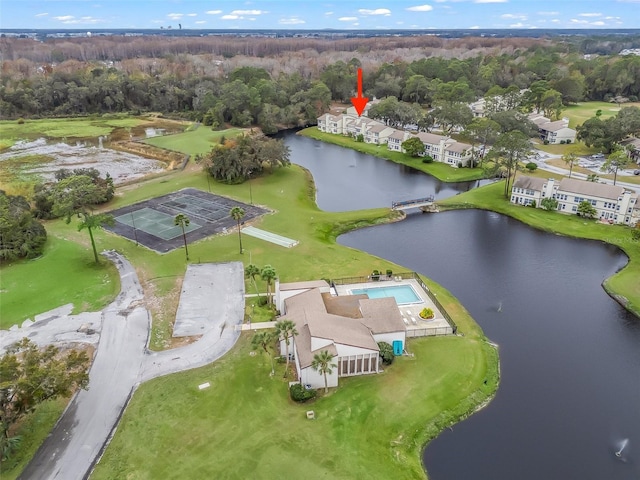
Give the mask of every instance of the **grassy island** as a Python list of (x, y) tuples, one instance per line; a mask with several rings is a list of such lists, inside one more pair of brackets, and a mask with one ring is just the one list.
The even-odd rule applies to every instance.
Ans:
[(320, 132), (317, 127), (309, 127), (299, 132), (299, 134), (313, 139), (352, 149), (362, 153), (368, 154), (389, 160), (404, 165), (408, 166), (428, 174), (444, 182), (456, 182), (477, 180), (484, 178), (484, 171), (480, 168), (455, 168), (441, 162), (433, 162), (429, 164), (423, 163), (421, 158), (415, 158), (400, 152), (389, 151), (386, 145), (377, 145), (360, 142), (346, 136)]

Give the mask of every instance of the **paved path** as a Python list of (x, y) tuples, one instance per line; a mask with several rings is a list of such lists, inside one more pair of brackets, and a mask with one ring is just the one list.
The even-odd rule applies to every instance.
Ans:
[[(90, 371), (89, 389), (80, 391), (73, 399), (52, 431), (19, 478), (26, 480), (54, 479), (67, 480), (78, 480), (87, 478), (116, 425), (133, 392), (141, 382), (159, 376), (208, 364), (221, 356), (233, 347), (239, 336), (236, 326), (241, 324), (244, 309), (243, 296), (243, 273), (224, 280), (228, 287), (217, 291), (221, 302), (227, 304), (226, 294), (232, 298), (224, 317), (198, 341), (190, 345), (169, 351), (153, 353), (146, 350), (150, 324), (150, 315), (144, 304), (143, 292), (134, 269), (125, 258), (114, 252), (106, 252), (105, 256), (115, 263), (121, 276), (122, 289), (115, 301), (102, 312), (102, 329), (95, 358)], [(240, 297), (240, 302), (235, 301), (236, 296)]]

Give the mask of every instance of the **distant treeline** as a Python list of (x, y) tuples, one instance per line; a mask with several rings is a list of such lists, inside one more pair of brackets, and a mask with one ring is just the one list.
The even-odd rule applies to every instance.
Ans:
[[(97, 39), (65, 39), (44, 44), (25, 39), (0, 39), (4, 57), (0, 74), (0, 115), (6, 118), (76, 115), (116, 112), (136, 113), (150, 111), (178, 114), (215, 127), (230, 124), (243, 127), (258, 123), (267, 134), (283, 128), (314, 123), (317, 117), (328, 110), (331, 101), (348, 102), (355, 93), (357, 68), (363, 68), (365, 96), (393, 97), (428, 108), (442, 101), (470, 102), (478, 98), (526, 88), (543, 81), (558, 94), (565, 105), (580, 101), (621, 99), (637, 101), (640, 96), (640, 56), (584, 56), (570, 42), (526, 38), (518, 39), (410, 37), (337, 40), (229, 38), (201, 38), (105, 37)], [(115, 58), (127, 52), (124, 60), (85, 60), (42, 61), (34, 59), (58, 53), (64, 60), (77, 50), (88, 58)], [(293, 49), (288, 55), (252, 56), (267, 44), (279, 51)], [(337, 50), (320, 56), (315, 50), (297, 51), (306, 41), (311, 49), (322, 45)], [(224, 52), (231, 45), (236, 49), (245, 44), (245, 52), (231, 51), (233, 58), (211, 54), (212, 47)], [(209, 48), (209, 53), (200, 55), (174, 53), (187, 48)], [(358, 52), (337, 51), (357, 46)]]

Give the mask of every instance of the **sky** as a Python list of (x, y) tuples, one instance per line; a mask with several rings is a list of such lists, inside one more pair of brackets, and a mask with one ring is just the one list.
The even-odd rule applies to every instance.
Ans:
[(65, 29), (158, 28), (170, 26), (175, 29), (181, 24), (183, 29), (447, 29), (505, 29), (556, 28), (613, 29), (640, 28), (640, 0), (368, 0), (325, 1), (321, 0), (222, 0), (0, 0), (0, 29), (20, 28)]

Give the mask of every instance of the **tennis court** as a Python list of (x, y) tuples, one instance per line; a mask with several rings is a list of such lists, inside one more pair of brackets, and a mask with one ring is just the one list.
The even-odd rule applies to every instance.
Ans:
[(175, 217), (179, 214), (185, 215), (189, 220), (189, 225), (185, 227), (186, 240), (190, 243), (223, 232), (236, 226), (236, 222), (230, 215), (231, 209), (237, 206), (245, 211), (243, 223), (267, 213), (266, 209), (236, 201), (232, 199), (191, 188), (188, 188), (119, 209), (112, 212), (116, 224), (104, 228), (161, 253), (164, 253), (183, 246), (182, 227), (175, 225)]

